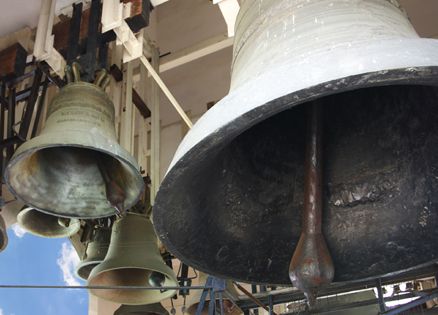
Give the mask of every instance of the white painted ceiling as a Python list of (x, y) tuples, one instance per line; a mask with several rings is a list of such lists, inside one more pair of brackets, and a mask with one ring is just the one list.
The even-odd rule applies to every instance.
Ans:
[[(19, 30), (27, 26), (34, 28), (38, 22), (38, 16), (42, 0), (0, 0), (0, 37)], [(80, 2), (77, 0), (57, 0), (57, 4), (56, 8), (57, 12), (73, 3)]]

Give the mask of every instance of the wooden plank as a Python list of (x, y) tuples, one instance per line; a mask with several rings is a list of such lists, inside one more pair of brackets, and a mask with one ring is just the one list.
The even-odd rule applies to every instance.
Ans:
[(27, 54), (26, 50), (19, 44), (17, 43), (0, 52), (0, 77), (4, 78), (9, 79), (15, 78), (23, 75), (25, 70), (26, 64)]
[(133, 92), (132, 96), (132, 100), (134, 104), (137, 108), (144, 119), (151, 117), (151, 112), (137, 91), (133, 88), (132, 92)]
[[(54, 35), (54, 48), (60, 52), (65, 55), (68, 44), (70, 28), (71, 19), (67, 19), (58, 23), (54, 25), (52, 34)], [(79, 39), (80, 42), (87, 38), (88, 34), (89, 19), (90, 13), (90, 8), (83, 11), (81, 20), (80, 24)]]

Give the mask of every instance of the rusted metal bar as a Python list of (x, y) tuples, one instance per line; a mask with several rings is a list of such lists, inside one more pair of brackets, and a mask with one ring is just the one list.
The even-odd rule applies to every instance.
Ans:
[[(250, 300), (251, 300), (260, 307), (267, 311), (268, 312), (270, 312), (270, 309), (259, 300), (255, 297), (248, 291), (242, 286), (236, 282), (233, 282), (236, 287), (246, 295), (247, 295)], [(277, 315), (273, 310), (272, 313), (273, 315)]]
[(33, 127), (32, 129), (31, 138), (35, 137), (38, 130), (38, 127), (40, 123), (42, 111), (43, 111), (44, 103), (45, 98), (47, 90), (49, 84), (49, 80), (47, 79), (46, 79), (43, 84), (42, 91), (39, 99), (36, 113)]
[(21, 140), (25, 141), (27, 138), (32, 118), (35, 108), (38, 97), (41, 80), (43, 75), (41, 70), (37, 68), (34, 78), (29, 97), (26, 106), (25, 110), (23, 114), (19, 130), (18, 136)]
[(81, 23), (83, 3), (81, 2), (77, 4), (73, 4), (73, 12), (72, 17), (70, 21), (68, 41), (67, 56), (67, 64), (71, 64), (75, 60), (78, 55), (79, 49), (79, 43), (81, 27)]
[[(14, 129), (13, 129), (15, 122), (15, 118), (16, 98), (15, 100), (16, 94), (16, 88), (14, 87), (10, 87), (9, 89), (8, 102), (8, 112), (7, 133), (7, 138), (11, 138), (14, 137)], [(9, 160), (12, 156), (14, 151), (14, 147), (12, 146), (8, 146), (6, 150), (7, 152), (6, 161), (10, 161)]]
[(324, 238), (322, 234), (322, 208), (323, 204), (322, 173), (322, 152), (323, 148), (322, 133), (323, 124), (322, 111), (322, 105), (318, 102), (314, 102), (309, 105), (309, 115), (305, 162), (304, 202), (304, 206), (302, 218), (302, 232), (291, 261), (289, 273), (293, 285), (304, 292), (307, 298), (310, 307), (314, 306), (316, 302), (316, 292), (319, 287), (331, 283), (334, 276), (334, 266)]

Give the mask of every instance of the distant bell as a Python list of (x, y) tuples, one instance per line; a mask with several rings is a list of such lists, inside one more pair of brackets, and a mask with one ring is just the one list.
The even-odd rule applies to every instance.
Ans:
[(132, 207), (136, 202), (143, 189), (143, 181), (137, 164), (133, 157), (117, 143), (114, 120), (115, 114), (114, 105), (102, 88), (86, 82), (72, 82), (62, 88), (49, 105), (45, 125), (40, 135), (19, 146), (5, 170), (5, 181), (12, 194), (29, 206), (52, 215), (75, 218), (95, 218), (111, 216), (116, 213), (115, 202), (110, 200), (118, 200), (117, 204), (123, 204), (124, 210)]
[(186, 264), (218, 277), (267, 284), (291, 285), (287, 270), (300, 236), (304, 195), (304, 165), (306, 141), (306, 112), (311, 102), (318, 101), (323, 108), (322, 127), (324, 167), (323, 172), (322, 229), (334, 266), (334, 282), (353, 281), (385, 275), (438, 262), (438, 97), (438, 40), (419, 38), (404, 12), (395, 0), (310, 0), (304, 1), (276, 0), (247, 0), (242, 3), (236, 24), (230, 93), (205, 114), (189, 132), (180, 145), (162, 183), (154, 205), (154, 222), (157, 233), (168, 250)]
[(115, 312), (114, 315), (169, 315), (168, 311), (159, 303), (153, 303), (155, 304), (141, 305), (123, 305), (118, 308)]
[(82, 260), (78, 265), (76, 269), (76, 275), (85, 280), (87, 280), (93, 268), (100, 264), (104, 259), (107, 253), (110, 244), (111, 234), (111, 229), (103, 227), (101, 228), (97, 228), (94, 233), (90, 242), (86, 248), (84, 256)]
[(0, 252), (4, 250), (7, 246), (8, 242), (8, 238), (6, 225), (4, 220), (1, 214), (0, 215)]
[[(203, 290), (190, 290), (189, 299), (184, 314), (187, 315), (196, 315), (196, 312), (199, 305)], [(229, 299), (225, 293), (223, 295), (223, 311), (225, 315), (236, 315), (243, 314), (243, 311), (238, 307)], [(227, 280), (226, 283), (226, 289), (227, 293), (231, 295), (234, 300), (237, 300), (238, 294), (231, 281)], [(211, 303), (210, 294), (209, 290), (206, 297), (204, 306), (201, 312), (202, 315), (208, 315), (209, 304)], [(208, 278), (207, 274), (199, 272), (198, 285), (201, 286), (205, 286)], [(220, 314), (220, 307), (219, 298), (216, 301), (216, 312)]]
[(40, 237), (53, 238), (62, 238), (71, 236), (77, 233), (80, 228), (80, 221), (77, 219), (72, 219), (59, 217), (41, 212), (30, 207), (27, 207), (21, 210), (17, 216), (17, 222), (23, 229), (32, 234)]
[[(104, 261), (92, 270), (88, 278), (88, 285), (93, 286), (123, 286), (160, 287), (174, 287), (178, 285), (175, 274), (171, 268), (166, 265), (159, 252), (158, 248), (157, 239), (150, 219), (143, 215), (128, 212), (125, 216), (115, 222), (112, 229), (111, 240), (110, 246)], [(175, 294), (176, 290), (166, 290), (162, 289), (150, 290), (145, 289), (133, 290), (114, 289), (108, 290), (90, 289), (91, 293), (96, 296), (117, 303), (131, 305), (152, 304), (171, 297)]]

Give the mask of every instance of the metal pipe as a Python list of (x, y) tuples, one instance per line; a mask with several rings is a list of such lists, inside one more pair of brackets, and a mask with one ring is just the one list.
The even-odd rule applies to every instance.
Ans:
[(383, 292), (382, 289), (381, 279), (379, 278), (377, 279), (376, 280), (376, 287), (378, 295), (379, 306), (380, 312), (385, 312), (386, 310), (386, 309)]
[[(242, 286), (236, 282), (232, 282), (237, 286), (237, 288), (241, 291), (246, 295), (256, 304), (268, 312), (270, 312), (270, 309), (259, 300), (255, 297), (248, 291)], [(272, 311), (272, 315), (278, 315), (273, 311)]]

